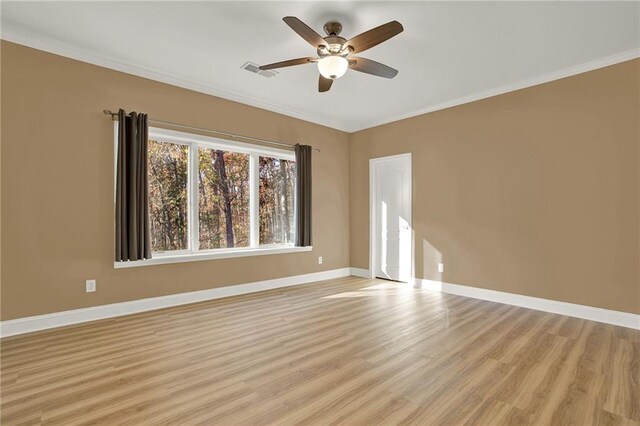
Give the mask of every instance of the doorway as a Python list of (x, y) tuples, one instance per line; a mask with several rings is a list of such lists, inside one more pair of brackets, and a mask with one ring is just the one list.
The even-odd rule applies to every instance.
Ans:
[(412, 186), (411, 153), (370, 159), (370, 264), (372, 277), (407, 282), (411, 279), (412, 271), (412, 221), (411, 217), (412, 205)]

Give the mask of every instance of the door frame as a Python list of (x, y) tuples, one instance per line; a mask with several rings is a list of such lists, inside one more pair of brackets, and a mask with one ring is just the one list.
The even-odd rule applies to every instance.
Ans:
[(369, 274), (370, 278), (375, 278), (376, 264), (376, 248), (379, 243), (376, 231), (376, 215), (375, 211), (377, 188), (375, 176), (379, 164), (387, 161), (401, 159), (409, 158), (409, 172), (410, 176), (409, 183), (409, 216), (407, 219), (410, 229), (410, 235), (411, 247), (410, 251), (411, 265), (410, 264), (411, 277), (406, 277), (410, 280), (415, 275), (414, 266), (414, 234), (412, 220), (413, 197), (412, 188), (413, 175), (412, 172), (412, 154), (410, 152), (400, 154), (369, 159)]

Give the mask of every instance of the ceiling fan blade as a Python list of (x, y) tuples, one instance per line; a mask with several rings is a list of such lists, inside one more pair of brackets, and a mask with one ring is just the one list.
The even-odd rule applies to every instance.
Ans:
[(319, 87), (319, 92), (328, 92), (333, 82), (333, 80), (329, 79), (326, 78), (321, 75), (319, 75), (319, 84), (318, 89)]
[(398, 74), (398, 70), (395, 69), (388, 66), (372, 60), (364, 58), (358, 57), (350, 57), (350, 68), (357, 71), (377, 76), (392, 79)]
[(327, 42), (316, 32), (311, 28), (299, 19), (295, 17), (291, 16), (283, 17), (283, 21), (288, 25), (298, 34), (315, 48), (317, 48), (320, 46), (326, 46)]
[(403, 31), (403, 27), (399, 22), (394, 20), (365, 32), (358, 35), (349, 40), (344, 44), (351, 46), (353, 52), (360, 53), (381, 43), (395, 36)]
[(267, 70), (292, 66), (300, 65), (318, 61), (317, 58), (311, 57), (306, 57), (304, 58), (300, 58), (284, 61), (274, 63), (265, 65), (259, 67), (260, 70)]

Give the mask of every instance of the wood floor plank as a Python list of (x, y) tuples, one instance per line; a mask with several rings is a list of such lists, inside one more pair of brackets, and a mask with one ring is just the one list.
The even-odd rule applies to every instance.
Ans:
[(416, 288), (392, 282), (351, 277), (181, 306), (7, 338), (0, 341), (0, 421), (2, 425), (39, 424), (158, 425), (178, 424), (371, 425), (415, 424), (442, 425), (565, 424), (640, 425), (640, 331)]

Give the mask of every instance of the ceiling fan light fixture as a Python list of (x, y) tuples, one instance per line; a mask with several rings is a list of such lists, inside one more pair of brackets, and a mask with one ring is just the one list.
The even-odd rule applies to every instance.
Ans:
[(333, 56), (327, 56), (323, 58), (317, 63), (318, 69), (321, 75), (326, 78), (333, 80), (337, 79), (343, 76), (347, 71), (349, 62), (346, 58), (339, 56), (331, 55)]

